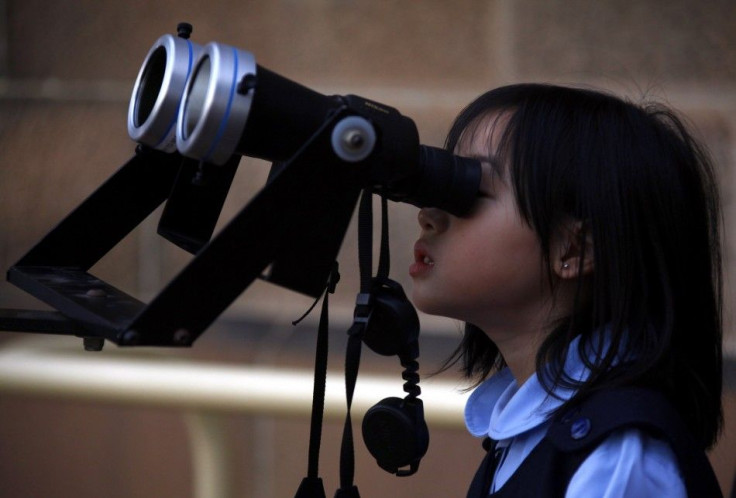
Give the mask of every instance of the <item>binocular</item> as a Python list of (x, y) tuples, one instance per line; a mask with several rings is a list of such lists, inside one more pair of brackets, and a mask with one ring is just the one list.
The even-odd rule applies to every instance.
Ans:
[(353, 163), (369, 160), (372, 164), (363, 181), (392, 200), (439, 207), (455, 214), (465, 213), (474, 201), (478, 190), (480, 169), (476, 161), (456, 156), (442, 149), (421, 145), (413, 122), (391, 107), (355, 96), (325, 96), (258, 65), (253, 54), (245, 50), (214, 42), (202, 46), (190, 41), (187, 26), (180, 26), (179, 36), (164, 35), (155, 42), (145, 59), (137, 78), (128, 110), (128, 131), (132, 139), (153, 148), (168, 152), (178, 151), (184, 156), (215, 165), (223, 165), (234, 155), (248, 156), (276, 162), (288, 161), (328, 121), (342, 113), (342, 117), (330, 123), (330, 142), (332, 153), (344, 162)]
[[(257, 277), (315, 298), (322, 293), (361, 192), (367, 190), (398, 202), (437, 207), (460, 216), (468, 211), (477, 197), (482, 169), (476, 160), (459, 157), (445, 150), (420, 144), (416, 124), (393, 108), (355, 95), (326, 96), (286, 78), (256, 63), (255, 57), (247, 51), (215, 42), (200, 46), (190, 40), (191, 26), (181, 23), (177, 35), (162, 35), (150, 48), (136, 79), (128, 111), (128, 134), (138, 145), (134, 156), (7, 271), (9, 281), (59, 311), (2, 312), (0, 324), (6, 330), (82, 335), (90, 349), (100, 348), (105, 339), (120, 345), (189, 346)], [(189, 264), (147, 304), (89, 274), (88, 270), (163, 202), (164, 206), (157, 232), (195, 256)], [(213, 237), (218, 218), (242, 155), (272, 162), (267, 184)]]

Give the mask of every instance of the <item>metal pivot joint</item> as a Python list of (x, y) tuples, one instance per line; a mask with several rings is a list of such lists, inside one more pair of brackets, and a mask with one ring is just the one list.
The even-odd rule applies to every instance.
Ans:
[(347, 162), (358, 162), (366, 159), (373, 151), (377, 141), (375, 130), (369, 121), (362, 117), (358, 116), (349, 116), (339, 121), (333, 129), (331, 137), (331, 142), (333, 150), (338, 157)]

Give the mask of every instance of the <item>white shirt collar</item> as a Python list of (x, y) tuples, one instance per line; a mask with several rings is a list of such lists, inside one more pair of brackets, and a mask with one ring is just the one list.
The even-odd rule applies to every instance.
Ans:
[[(478, 386), (468, 399), (465, 409), (465, 422), (470, 433), (477, 437), (488, 436), (495, 440), (511, 438), (537, 427), (546, 422), (554, 410), (571, 398), (575, 391), (558, 387), (551, 394), (546, 391), (540, 382), (536, 373), (519, 387), (508, 368), (504, 368)], [(579, 337), (571, 341), (565, 364), (566, 374), (577, 381), (583, 381), (588, 378), (590, 372), (585, 366), (578, 352)], [(608, 334), (603, 334), (604, 340), (608, 342)], [(605, 344), (603, 351), (607, 350), (609, 344)]]

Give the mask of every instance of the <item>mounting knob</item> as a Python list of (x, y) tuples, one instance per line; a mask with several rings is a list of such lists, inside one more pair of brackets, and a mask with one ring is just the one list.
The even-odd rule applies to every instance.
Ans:
[(367, 158), (372, 152), (376, 143), (376, 135), (375, 130), (369, 121), (364, 118), (357, 116), (350, 116), (343, 119), (337, 123), (333, 130), (331, 138), (331, 144), (336, 155), (341, 159), (347, 162), (358, 162)]

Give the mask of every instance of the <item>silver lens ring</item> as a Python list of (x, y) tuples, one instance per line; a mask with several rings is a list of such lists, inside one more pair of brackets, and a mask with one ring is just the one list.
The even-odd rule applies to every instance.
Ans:
[(157, 40), (149, 51), (141, 67), (134, 86), (128, 112), (128, 133), (133, 140), (163, 151), (171, 152), (176, 151), (175, 126), (182, 95), (195, 60), (203, 48), (187, 39), (171, 35), (164, 35)]
[(246, 74), (256, 75), (256, 64), (254, 56), (249, 52), (219, 43), (210, 43), (205, 46), (196, 63), (195, 68), (186, 86), (179, 111), (176, 134), (177, 148), (183, 155), (216, 164), (223, 164), (235, 153), (248, 117), (254, 92), (251, 91), (244, 95), (237, 92), (237, 85)]

